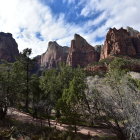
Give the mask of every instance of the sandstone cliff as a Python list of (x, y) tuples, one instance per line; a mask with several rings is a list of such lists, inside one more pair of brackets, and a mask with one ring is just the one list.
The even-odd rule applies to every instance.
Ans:
[(140, 53), (140, 32), (136, 30), (135, 30), (131, 27), (127, 27), (127, 31), (128, 31), (132, 40), (134, 47), (136, 51), (136, 55), (139, 55)]
[(134, 44), (131, 37), (130, 33), (126, 30), (122, 28), (118, 30), (115, 28), (112, 29), (111, 28), (107, 34), (105, 42), (101, 52), (101, 58), (99, 59), (103, 59), (108, 57), (112, 55), (122, 55), (135, 56), (136, 54), (136, 50), (134, 46)]
[(77, 33), (76, 35), (75, 33), (74, 38), (71, 42), (71, 45), (67, 59), (67, 64), (73, 67), (77, 67), (79, 65), (83, 67), (86, 66), (91, 63), (98, 61), (100, 56), (100, 49), (98, 45), (97, 50), (99, 51), (96, 51), (94, 47), (93, 47), (89, 44), (88, 44), (86, 40), (79, 35)]
[(40, 64), (41, 68), (45, 68), (49, 69), (50, 68), (57, 67), (59, 62), (65, 62), (69, 65), (73, 67), (77, 67), (78, 65), (82, 67), (85, 67), (92, 63), (97, 62), (101, 59), (103, 59), (107, 58), (111, 56), (117, 56), (122, 55), (126, 56), (135, 57), (140, 54), (140, 33), (129, 26), (126, 30), (122, 28), (117, 30), (116, 28), (111, 29), (108, 31), (104, 45), (98, 45), (94, 47), (91, 46), (84, 38), (77, 34), (74, 35), (74, 39), (71, 42), (71, 46), (70, 48), (66, 47), (63, 47), (57, 44), (57, 42), (49, 42), (47, 51), (39, 57), (38, 56), (37, 62), (38, 60), (38, 67)]
[(140, 32), (137, 31), (130, 27), (127, 27), (127, 29), (123, 29), (123, 28), (117, 30), (116, 28), (110, 29), (107, 34), (106, 37), (105, 43), (104, 44), (102, 48), (101, 55), (100, 59), (103, 59), (108, 57), (112, 55), (124, 55), (132, 57), (135, 57), (140, 55)]
[(6, 33), (0, 32), (0, 61), (3, 60), (7, 60), (5, 61), (11, 62), (15, 61), (15, 58), (19, 55), (18, 46), (15, 40), (12, 36), (12, 34), (8, 33)]
[(53, 43), (52, 41), (48, 43), (48, 47), (47, 51), (43, 54), (42, 53), (40, 63), (42, 68), (48, 68), (48, 69), (57, 67), (60, 62), (66, 62), (68, 51), (69, 48), (65, 46), (63, 47), (58, 44), (56, 44), (58, 43), (54, 41)]

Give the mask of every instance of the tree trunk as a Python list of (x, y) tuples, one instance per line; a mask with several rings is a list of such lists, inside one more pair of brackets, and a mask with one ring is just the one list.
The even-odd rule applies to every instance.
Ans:
[(29, 111), (29, 66), (27, 61), (26, 74), (27, 72), (26, 77), (26, 99), (25, 108), (28, 113)]
[(40, 119), (40, 124), (42, 129), (42, 119)]
[(3, 120), (5, 117), (7, 113), (7, 107), (3, 108), (0, 108), (0, 120)]
[(48, 123), (49, 127), (51, 127), (50, 118), (48, 116)]
[(76, 135), (77, 133), (77, 129), (76, 124), (75, 122), (74, 129)]

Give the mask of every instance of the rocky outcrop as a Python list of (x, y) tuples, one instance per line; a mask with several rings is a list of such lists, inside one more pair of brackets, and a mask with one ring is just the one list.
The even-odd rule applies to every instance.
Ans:
[(99, 54), (101, 54), (101, 50), (103, 46), (104, 45), (97, 45), (94, 47), (96, 52)]
[(129, 31), (130, 36), (133, 37), (137, 37), (137, 36), (139, 33), (140, 32), (136, 30), (131, 27), (128, 26), (126, 29), (128, 33)]
[(133, 43), (132, 37), (129, 32), (125, 29), (122, 28), (118, 30), (115, 28), (112, 29), (111, 28), (107, 34), (105, 42), (101, 52), (101, 59), (107, 58), (108, 57), (112, 55), (123, 55), (134, 56), (138, 53), (137, 52), (135, 48), (134, 41)]
[(136, 50), (136, 54), (137, 56), (140, 55), (140, 32), (136, 30), (132, 29), (134, 28), (128, 27), (127, 26), (127, 31), (128, 31), (131, 37), (135, 50)]
[(100, 50), (98, 46), (98, 51), (96, 51), (94, 47), (93, 47), (89, 44), (88, 44), (86, 40), (79, 35), (77, 33), (76, 35), (75, 33), (74, 38), (71, 42), (71, 45), (67, 59), (67, 64), (73, 67), (77, 67), (79, 65), (82, 67), (86, 66), (91, 63), (98, 61), (100, 56), (100, 52), (99, 54)]
[(42, 68), (46, 68), (48, 69), (57, 67), (60, 62), (66, 62), (67, 57), (68, 53), (68, 50), (69, 48), (65, 46), (63, 47), (58, 44), (57, 43), (56, 41), (52, 42), (52, 41), (48, 43), (48, 47), (47, 51), (43, 54), (42, 53), (40, 60), (41, 58), (40, 63)]
[(8, 33), (6, 33), (0, 32), (0, 61), (5, 60), (9, 62), (14, 62), (16, 57), (19, 55), (18, 46), (15, 40), (12, 36), (12, 34)]
[[(55, 42), (49, 42), (48, 44), (48, 48), (46, 52), (40, 56), (37, 57), (37, 64), (36, 66), (41, 68), (42, 69), (46, 68), (48, 69), (57, 67), (60, 62), (65, 62), (69, 65), (73, 67), (77, 67), (78, 65), (82, 67), (90, 66), (91, 63), (97, 62), (101, 59), (104, 59), (112, 56), (112, 57), (121, 55), (123, 56), (134, 57), (138, 55), (140, 55), (140, 33), (129, 26), (126, 30), (122, 28), (117, 30), (116, 28), (111, 29), (108, 31), (104, 45), (98, 45), (94, 47), (91, 46), (84, 38), (77, 34), (74, 35), (74, 39), (71, 42), (71, 46), (70, 48), (61, 46), (54, 41)], [(101, 70), (106, 71), (106, 67), (102, 66), (104, 67), (88, 67), (88, 69), (92, 71), (96, 71)]]
[[(34, 64), (33, 68), (32, 73), (36, 73), (39, 74), (41, 70), (41, 66), (40, 68), (41, 64), (41, 55), (39, 55), (33, 58), (34, 62), (33, 60)], [(41, 74), (40, 73), (40, 75), (41, 75)]]

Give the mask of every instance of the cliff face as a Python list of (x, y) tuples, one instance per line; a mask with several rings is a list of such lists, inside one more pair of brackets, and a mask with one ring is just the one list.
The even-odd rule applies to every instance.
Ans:
[(69, 48), (65, 46), (66, 47), (63, 47), (58, 44), (56, 43), (58, 42), (53, 41), (55, 42), (50, 42), (48, 43), (48, 47), (47, 51), (43, 54), (41, 56), (41, 61), (40, 59), (41, 67), (48, 68), (48, 69), (57, 67), (60, 62), (66, 62), (68, 51)]
[(37, 55), (39, 56), (34, 57), (34, 66), (32, 72), (33, 70), (33, 74), (34, 73), (40, 74), (39, 73), (41, 69), (40, 70), (41, 62), (41, 55)]
[(128, 27), (127, 26), (127, 31), (128, 31), (132, 40), (134, 47), (136, 51), (136, 55), (139, 55), (140, 53), (140, 32), (136, 30), (132, 29), (134, 28)]
[(73, 67), (77, 67), (78, 65), (82, 67), (85, 67), (92, 63), (97, 62), (101, 59), (103, 59), (107, 58), (111, 56), (116, 56), (121, 55), (133, 57), (139, 55), (140, 57), (140, 33), (132, 28), (128, 27), (127, 29), (123, 29), (123, 28), (117, 30), (116, 28), (111, 29), (108, 31), (104, 45), (98, 45), (94, 47), (91, 46), (84, 38), (77, 34), (74, 35), (74, 39), (71, 42), (71, 46), (70, 48), (61, 46), (54, 41), (55, 42), (49, 42), (48, 44), (48, 48), (46, 52), (37, 58), (38, 63), (36, 64), (42, 68), (46, 68), (48, 69), (57, 67), (59, 62), (64, 62), (69, 65)]
[(77, 34), (75, 34), (74, 38), (71, 42), (71, 45), (67, 59), (67, 64), (73, 67), (75, 67), (79, 65), (83, 67), (86, 66), (91, 63), (95, 62), (99, 60), (100, 55), (99, 50), (100, 51), (99, 47), (97, 50), (98, 50), (97, 52), (94, 47), (93, 47), (89, 44), (88, 44), (86, 40), (79, 35)]
[(122, 55), (133, 56), (131, 57), (136, 56), (140, 54), (140, 33), (132, 28), (130, 27), (126, 28), (128, 29), (124, 29), (122, 28), (118, 30), (116, 28), (110, 29), (108, 33), (107, 34), (105, 42), (101, 52), (101, 58), (99, 59), (103, 59), (108, 57), (112, 55)]
[[(49, 42), (47, 51), (43, 54), (35, 58), (36, 62), (35, 69), (39, 70), (44, 68), (48, 69), (57, 67), (59, 63), (63, 62), (73, 67), (77, 67), (79, 64), (81, 67), (85, 67), (92, 63), (97, 62), (101, 59), (103, 59), (107, 58), (111, 56), (116, 56), (121, 55), (140, 58), (140, 32), (133, 29), (134, 28), (128, 27), (127, 29), (123, 29), (123, 28), (117, 30), (116, 28), (110, 29), (107, 34), (106, 37), (104, 45), (98, 45), (94, 47), (91, 46), (84, 38), (77, 34), (74, 35), (74, 39), (71, 42), (71, 46), (70, 48), (61, 46), (54, 41), (55, 42)], [(16, 42), (10, 33), (6, 33), (0, 32), (0, 61), (3, 59), (8, 61), (10, 62), (14, 62), (16, 57), (19, 55), (18, 46)]]
[(134, 56), (136, 55), (136, 51), (131, 37), (129, 32), (126, 30), (122, 28), (118, 30), (115, 28), (112, 29), (111, 28), (107, 34), (105, 42), (101, 52), (101, 58), (99, 59), (103, 59), (109, 57), (107, 56), (116, 55), (123, 55)]
[(13, 34), (7, 33), (0, 32), (0, 61), (3, 60), (5, 60), (9, 62), (14, 62), (16, 57), (19, 55), (18, 46), (15, 40), (12, 36), (12, 35)]

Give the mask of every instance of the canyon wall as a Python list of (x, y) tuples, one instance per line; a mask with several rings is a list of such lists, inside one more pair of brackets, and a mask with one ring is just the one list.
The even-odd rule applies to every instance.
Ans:
[(15, 40), (12, 36), (12, 34), (8, 33), (6, 33), (0, 32), (0, 61), (5, 60), (9, 62), (14, 62), (16, 58), (19, 54), (18, 46)]

